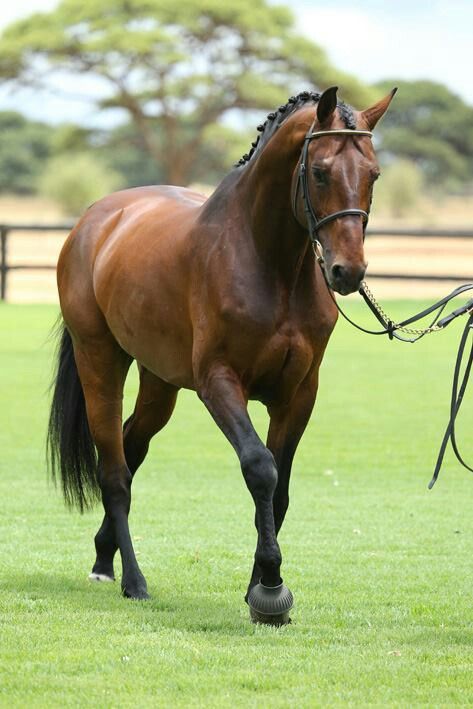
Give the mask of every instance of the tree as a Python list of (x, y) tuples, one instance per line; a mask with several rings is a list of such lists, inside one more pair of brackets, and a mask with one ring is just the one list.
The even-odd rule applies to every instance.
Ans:
[[(105, 163), (123, 175), (126, 186), (137, 186), (149, 184), (161, 184), (167, 180), (162, 164), (153, 159), (146, 147), (146, 143), (134, 124), (127, 123), (108, 131), (92, 134), (91, 141), (95, 146), (94, 152), (100, 155)], [(195, 161), (190, 167), (187, 177), (188, 182), (204, 182), (212, 186), (220, 181), (228, 170), (230, 165), (234, 164), (248, 148), (255, 130), (238, 132), (228, 126), (218, 123), (209, 124), (203, 132), (201, 141), (196, 152)], [(159, 140), (159, 129), (154, 125), (152, 130), (156, 131), (156, 140)]]
[(414, 163), (405, 159), (396, 159), (383, 169), (383, 176), (376, 188), (376, 207), (389, 211), (393, 218), (403, 217), (411, 213), (416, 207), (422, 194), (423, 184), (423, 174), (419, 167)]
[(128, 122), (112, 129), (95, 133), (94, 139), (96, 144), (94, 152), (112, 169), (123, 175), (123, 186), (132, 187), (149, 184), (160, 184), (164, 181), (164, 175), (160, 164), (154, 160), (147, 151), (145, 142), (134, 124)]
[(67, 155), (58, 155), (48, 161), (38, 182), (38, 187), (41, 194), (58, 202), (68, 217), (76, 217), (92, 203), (120, 186), (122, 178), (119, 174), (109, 169), (90, 153), (78, 153)]
[(54, 129), (42, 123), (29, 121), (20, 114), (12, 111), (0, 112), (0, 192), (22, 193), (27, 194), (35, 191), (36, 182), (45, 160), (49, 157), (51, 153)]
[(415, 162), (423, 171), (430, 184), (454, 187), (473, 180), (473, 108), (464, 103), (460, 98), (443, 85), (429, 81), (417, 81), (413, 82), (390, 80), (381, 82), (378, 87), (381, 92), (396, 84), (399, 90), (386, 115), (377, 130), (381, 138), (382, 153), (389, 159), (392, 155), (400, 156)]
[(98, 103), (102, 109), (121, 109), (131, 119), (148, 153), (161, 166), (164, 181), (179, 184), (186, 183), (198, 163), (199, 152), (211, 127), (228, 125), (236, 111), (247, 113), (255, 109), (273, 109), (295, 91), (334, 84), (342, 85), (345, 99), (363, 105), (372, 99), (372, 92), (350, 76), (334, 69), (321, 48), (295, 32), (293, 15), (287, 7), (271, 5), (264, 0), (76, 0), (63, 0), (56, 10), (31, 16), (10, 26), (3, 34), (0, 44), (0, 74), (6, 81), (21, 81), (37, 87), (44, 85), (50, 72), (58, 71), (95, 77), (104, 86), (104, 98)]

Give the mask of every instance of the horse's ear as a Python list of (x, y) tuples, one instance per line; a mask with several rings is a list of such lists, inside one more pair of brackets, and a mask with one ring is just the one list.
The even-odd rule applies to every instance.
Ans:
[(373, 130), (377, 123), (387, 110), (393, 98), (397, 91), (397, 87), (394, 87), (388, 95), (369, 108), (361, 112), (362, 117), (364, 118), (368, 126), (369, 130)]
[(321, 95), (317, 104), (317, 118), (320, 125), (324, 124), (333, 113), (337, 105), (337, 95), (338, 87), (334, 86), (325, 90)]

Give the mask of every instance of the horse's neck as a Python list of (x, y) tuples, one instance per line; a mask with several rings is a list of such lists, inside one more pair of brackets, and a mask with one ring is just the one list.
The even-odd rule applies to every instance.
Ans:
[(249, 165), (240, 182), (244, 187), (243, 192), (247, 201), (251, 233), (256, 249), (266, 264), (275, 270), (290, 288), (294, 287), (299, 277), (304, 260), (308, 255), (309, 240), (306, 233), (296, 220), (292, 208), (291, 191), (293, 174), (298, 160), (298, 155), (283, 149), (287, 142), (280, 140), (278, 146), (273, 146), (270, 153), (267, 147), (255, 161), (254, 165)]

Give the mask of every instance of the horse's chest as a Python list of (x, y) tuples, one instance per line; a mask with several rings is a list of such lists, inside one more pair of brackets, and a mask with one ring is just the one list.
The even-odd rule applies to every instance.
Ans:
[(274, 400), (279, 399), (290, 398), (291, 393), (300, 383), (310, 369), (314, 359), (314, 348), (309, 339), (299, 330), (288, 327), (281, 328), (253, 349), (253, 355), (246, 370), (246, 385), (251, 397), (259, 399), (266, 403), (270, 403)]
[(207, 317), (209, 311), (204, 311), (202, 320), (206, 335), (202, 356), (205, 362), (223, 359), (239, 377), (250, 397), (269, 403), (276, 400), (288, 400), (316, 363), (320, 360), (333, 325), (332, 318), (323, 315), (320, 307), (314, 307), (314, 297), (292, 297), (282, 289), (277, 292), (261, 280), (250, 288), (230, 282), (220, 298), (219, 308), (215, 310), (211, 318)]
[(268, 298), (264, 292), (259, 298), (250, 302), (244, 297), (238, 299), (227, 297), (222, 304), (219, 314), (219, 321), (227, 339), (233, 339), (236, 351), (241, 349), (251, 351), (253, 358), (258, 354), (265, 363), (277, 363), (277, 367), (286, 358), (288, 351), (297, 360), (310, 354), (316, 346), (321, 334), (317, 318), (314, 314), (308, 315), (310, 308), (305, 309), (273, 296)]

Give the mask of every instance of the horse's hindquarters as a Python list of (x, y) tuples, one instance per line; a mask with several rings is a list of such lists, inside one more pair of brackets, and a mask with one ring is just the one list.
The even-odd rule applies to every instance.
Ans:
[(118, 193), (94, 205), (87, 213), (71, 236), (68, 246), (61, 258), (59, 270), (61, 302), (66, 321), (79, 337), (101, 335), (101, 328), (110, 331), (122, 349), (159, 377), (178, 386), (192, 387), (192, 331), (189, 314), (189, 233), (195, 220), (196, 201), (180, 200), (155, 190), (150, 195), (144, 187), (144, 199), (140, 192), (131, 190), (134, 201), (128, 192)]

